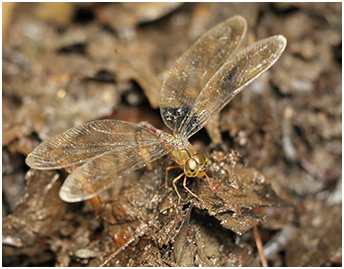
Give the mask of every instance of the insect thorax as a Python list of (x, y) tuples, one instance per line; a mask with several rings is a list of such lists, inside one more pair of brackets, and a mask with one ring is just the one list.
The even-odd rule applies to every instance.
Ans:
[(160, 135), (160, 139), (168, 143), (168, 145), (172, 147), (173, 149), (170, 154), (176, 163), (182, 168), (183, 168), (184, 164), (186, 161), (188, 159), (196, 153), (192, 146), (187, 140), (185, 137), (179, 136), (174, 136), (167, 133), (161, 133)]

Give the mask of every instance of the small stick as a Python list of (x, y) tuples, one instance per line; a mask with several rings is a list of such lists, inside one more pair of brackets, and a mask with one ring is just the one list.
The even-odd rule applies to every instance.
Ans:
[(103, 267), (111, 260), (116, 256), (123, 250), (127, 247), (139, 237), (134, 235), (135, 236), (133, 236), (123, 245), (110, 255), (99, 267)]
[(263, 267), (268, 267), (268, 264), (264, 254), (263, 246), (260, 235), (259, 231), (256, 225), (253, 229), (253, 232), (257, 248), (261, 262)]
[(199, 256), (203, 262), (204, 262), (207, 267), (209, 267), (209, 264), (208, 263), (202, 254), (199, 248), (198, 247), (196, 242), (191, 234), (189, 230), (187, 230), (187, 234), (191, 240), (194, 245), (196, 246), (196, 251)]
[(126, 248), (137, 239), (144, 235), (149, 226), (146, 225), (145, 224), (141, 230), (142, 231), (138, 231), (139, 228), (137, 228), (134, 235), (123, 245), (110, 255), (99, 267), (103, 267), (111, 260), (116, 256), (123, 250)]

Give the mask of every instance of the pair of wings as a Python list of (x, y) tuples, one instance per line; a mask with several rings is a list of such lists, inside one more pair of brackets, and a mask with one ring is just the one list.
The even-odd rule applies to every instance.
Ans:
[[(198, 41), (179, 58), (169, 72), (162, 86), (160, 109), (162, 117), (166, 125), (172, 130), (173, 134), (189, 138), (207, 123), (210, 118), (222, 108), (249, 83), (270, 67), (280, 56), (286, 45), (286, 39), (282, 36), (274, 36), (257, 42), (238, 53), (236, 52), (246, 32), (246, 22), (244, 18), (236, 16), (221, 23), (201, 37)], [(55, 169), (65, 167), (75, 167), (74, 171), (67, 178), (60, 191), (60, 197), (66, 202), (75, 202), (89, 199), (110, 186), (117, 178), (127, 173), (159, 158), (173, 150), (169, 145), (159, 139), (155, 133), (139, 124), (113, 120), (101, 120), (92, 122), (73, 128), (42, 143), (27, 157), (26, 162), (30, 167), (38, 169)]]

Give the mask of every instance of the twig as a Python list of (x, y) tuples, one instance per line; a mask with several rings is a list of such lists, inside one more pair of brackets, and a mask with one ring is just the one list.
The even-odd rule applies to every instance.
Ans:
[(137, 228), (134, 235), (123, 245), (119, 248), (106, 259), (99, 267), (103, 267), (111, 260), (116, 256), (123, 250), (126, 248), (137, 239), (145, 234), (145, 233), (149, 226), (145, 224), (143, 224), (142, 228), (141, 226)]
[(256, 225), (253, 229), (253, 232), (257, 248), (261, 262), (263, 267), (268, 267), (268, 264), (264, 254), (263, 244), (262, 243), (259, 231)]

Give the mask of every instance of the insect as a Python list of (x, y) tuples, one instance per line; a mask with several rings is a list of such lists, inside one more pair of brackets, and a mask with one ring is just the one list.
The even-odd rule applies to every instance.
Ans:
[(209, 179), (206, 173), (209, 160), (202, 154), (196, 152), (187, 140), (205, 125), (213, 115), (219, 111), (247, 85), (274, 64), (286, 47), (286, 39), (280, 35), (275, 36), (259, 41), (240, 51), (237, 51), (246, 31), (246, 20), (240, 16), (235, 16), (221, 23), (206, 33), (190, 48), (179, 58), (171, 69), (162, 85), (161, 94), (160, 110), (162, 118), (167, 127), (172, 130), (172, 134), (157, 129), (146, 122), (137, 124), (116, 120), (98, 120), (75, 127), (49, 139), (38, 146), (26, 159), (27, 166), (37, 169), (57, 169), (67, 167), (75, 167), (74, 171), (68, 176), (60, 190), (59, 194), (62, 200), (69, 202), (76, 202), (92, 198), (115, 182), (117, 177), (122, 177), (128, 173), (168, 154), (173, 158), (177, 165), (166, 168), (166, 180), (168, 169), (180, 168), (184, 171), (173, 180), (173, 186), (180, 200), (180, 195), (176, 186), (177, 181), (183, 177), (183, 186), (189, 193), (198, 198), (186, 185), (187, 178), (206, 178), (209, 184)]

